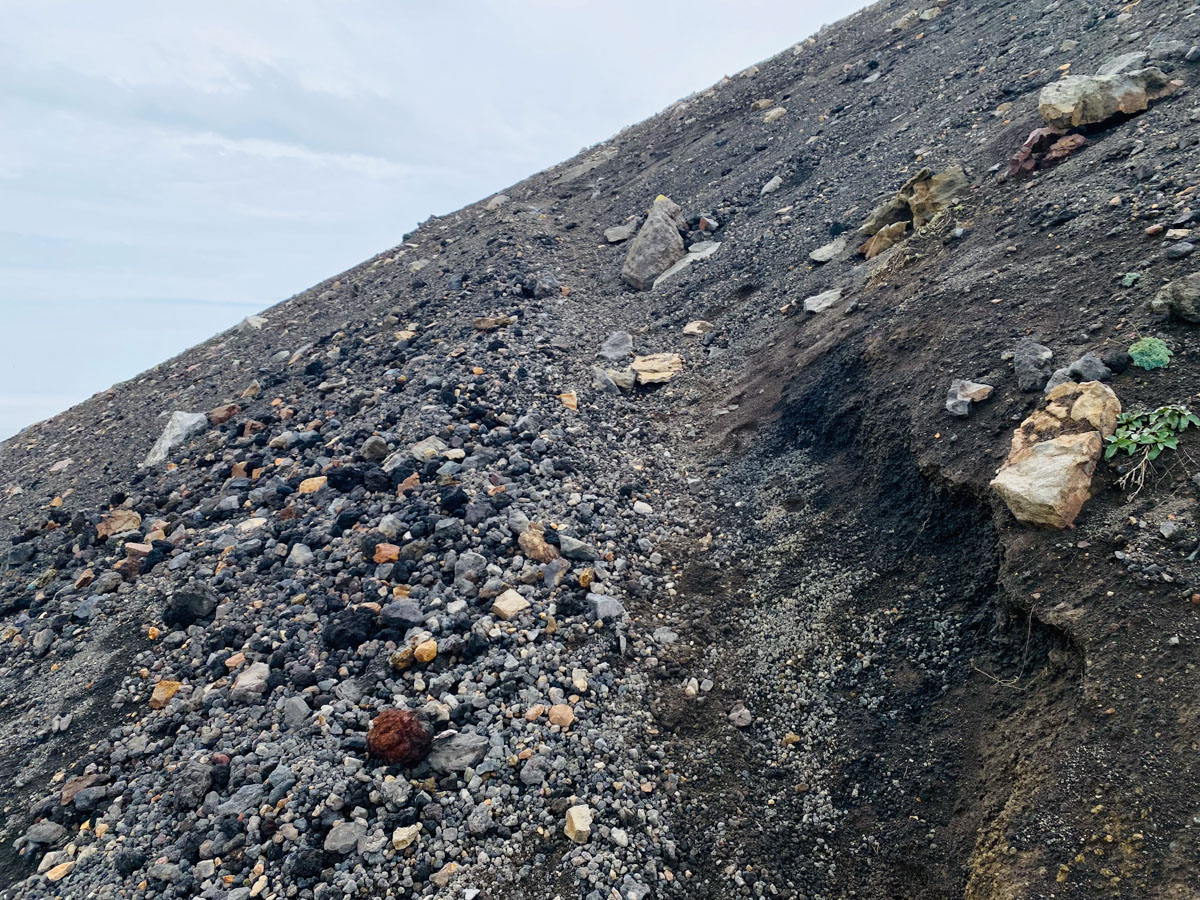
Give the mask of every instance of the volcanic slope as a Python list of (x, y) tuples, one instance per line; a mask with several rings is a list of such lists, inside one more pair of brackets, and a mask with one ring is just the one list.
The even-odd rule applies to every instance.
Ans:
[[(1188, 321), (1148, 311), (1161, 286), (1191, 274), (1200, 112), (1193, 101), (1200, 9), (1182, 2), (951, 2), (924, 7), (881, 2), (500, 195), (424, 224), (398, 246), (0, 445), (0, 898), (666, 897), (1195, 898), (1200, 860), (1196, 432), (1156, 461), (1139, 493), (1121, 486), (1119, 460), (1098, 465), (1073, 529), (1022, 525), (989, 488), (1019, 422), (1045, 402), (1040, 387), (1022, 391), (1010, 352), (1031, 337), (1064, 369), (1091, 352), (1126, 410), (1197, 401), (1199, 344)], [(1008, 162), (1037, 127), (1043, 87), (1116, 61), (1118, 70), (1154, 66), (1172, 85), (1160, 99), (1039, 142), (1012, 177)], [(604, 232), (652, 209), (672, 258), (690, 246), (689, 264), (642, 292), (621, 281), (630, 239)], [(902, 202), (866, 260), (857, 229), (907, 182), (909, 195), (942, 185), (919, 213)], [(1174, 351), (1165, 369), (1131, 367), (1126, 348), (1151, 335)], [(962, 418), (945, 408), (955, 378), (993, 386)], [(159, 461), (141, 465), (175, 412), (186, 436)]]

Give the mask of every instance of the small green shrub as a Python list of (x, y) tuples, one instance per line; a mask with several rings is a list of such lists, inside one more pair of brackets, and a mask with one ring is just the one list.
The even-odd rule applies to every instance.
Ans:
[(1129, 347), (1129, 353), (1135, 365), (1147, 370), (1165, 367), (1168, 365), (1173, 354), (1164, 342), (1159, 338), (1147, 337), (1139, 340)]
[(1107, 438), (1106, 459), (1110, 459), (1122, 451), (1138, 458), (1133, 467), (1123, 475), (1119, 482), (1123, 488), (1134, 487), (1135, 493), (1141, 489), (1150, 463), (1157, 459), (1164, 451), (1178, 449), (1178, 435), (1192, 425), (1200, 427), (1200, 419), (1185, 407), (1178, 405), (1165, 405), (1151, 411), (1121, 413), (1118, 417), (1115, 433)]

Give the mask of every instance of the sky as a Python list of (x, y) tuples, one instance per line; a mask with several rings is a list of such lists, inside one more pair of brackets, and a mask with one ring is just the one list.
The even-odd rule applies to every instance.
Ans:
[(0, 0), (0, 439), (134, 375), (259, 311), (396, 244), (419, 222), (475, 202), (613, 135), (689, 94), (787, 48), (863, 5), (859, 0), (744, 0), (707, 3), (631, 0), (285, 0), (179, 2)]

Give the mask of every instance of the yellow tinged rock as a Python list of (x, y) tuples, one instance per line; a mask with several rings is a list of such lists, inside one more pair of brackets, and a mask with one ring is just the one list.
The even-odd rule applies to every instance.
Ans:
[(393, 847), (397, 850), (402, 850), (407, 848), (413, 844), (418, 840), (421, 829), (420, 823), (408, 826), (395, 828), (392, 838)]
[(631, 367), (639, 384), (650, 384), (667, 382), (684, 368), (684, 358), (678, 353), (661, 353), (636, 357), (632, 362)]
[(770, 124), (779, 120), (786, 114), (786, 109), (783, 107), (775, 107), (767, 112), (763, 119), (765, 124)]
[(575, 718), (572, 708), (566, 704), (556, 704), (549, 709), (549, 720), (551, 724), (563, 728), (569, 727), (573, 722)]
[(437, 657), (438, 647), (436, 640), (430, 639), (419, 643), (414, 650), (414, 656), (418, 662), (425, 664), (432, 662)]
[(169, 702), (182, 686), (182, 682), (170, 680), (162, 680), (155, 685), (149, 704), (152, 709), (163, 709)]
[(317, 476), (304, 479), (300, 484), (298, 490), (299, 494), (312, 494), (317, 492), (326, 486), (328, 480), (326, 476)]
[(68, 861), (52, 867), (45, 874), (46, 879), (53, 883), (57, 882), (64, 878), (73, 868), (76, 863), (73, 861)]

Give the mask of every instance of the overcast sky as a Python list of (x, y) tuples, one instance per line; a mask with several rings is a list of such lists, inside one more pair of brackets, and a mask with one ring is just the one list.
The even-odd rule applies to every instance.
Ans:
[(476, 201), (611, 135), (680, 98), (781, 50), (863, 5), (855, 0), (745, 0), (702, 3), (667, 0), (484, 0), (180, 2), (0, 0), (0, 439), (165, 359), (258, 311), (397, 243), (417, 222)]

